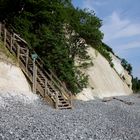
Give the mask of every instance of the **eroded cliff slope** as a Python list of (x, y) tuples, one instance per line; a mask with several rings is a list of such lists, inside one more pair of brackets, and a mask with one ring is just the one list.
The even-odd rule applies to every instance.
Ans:
[[(131, 86), (131, 77), (124, 69), (121, 65), (117, 58), (112, 54), (112, 61), (114, 64), (114, 68), (111, 67), (109, 63), (98, 51), (93, 48), (89, 47), (88, 52), (92, 60), (94, 65), (84, 70), (87, 75), (89, 75), (89, 84), (87, 88), (83, 89), (83, 91), (77, 95), (77, 99), (84, 100), (88, 100), (95, 99), (96, 97), (100, 98), (114, 96), (128, 95), (132, 93)], [(126, 80), (124, 80), (122, 79), (122, 75), (124, 76)]]
[(0, 43), (0, 88), (1, 90), (14, 91), (19, 91), (27, 93), (31, 92), (31, 89), (23, 73), (19, 67), (18, 66), (15, 58), (11, 55), (9, 51), (5, 48), (4, 47), (2, 43)]

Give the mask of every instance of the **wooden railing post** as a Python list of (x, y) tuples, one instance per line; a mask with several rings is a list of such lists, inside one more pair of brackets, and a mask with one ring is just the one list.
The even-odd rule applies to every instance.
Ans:
[(35, 60), (33, 60), (33, 93), (36, 93), (36, 89), (37, 79), (37, 67), (35, 63)]
[[(67, 89), (65, 84), (62, 84), (62, 83), (52, 71), (48, 70), (49, 71), (44, 70), (44, 64), (40, 58), (37, 55), (33, 49), (32, 53), (33, 51), (33, 54), (31, 54), (30, 49), (26, 48), (28, 46), (27, 42), (23, 39), (17, 34), (9, 32), (5, 27), (5, 26), (0, 23), (0, 40), (1, 38), (4, 43), (4, 46), (8, 48), (11, 53), (16, 54), (17, 60), (19, 65), (25, 74), (29, 79), (32, 84), (32, 89), (33, 93), (40, 92), (40, 94), (49, 99), (49, 102), (51, 99), (51, 103), (54, 105), (55, 102), (55, 108), (58, 109), (59, 107), (59, 95), (61, 95), (67, 100), (71, 103), (71, 96), (68, 95), (69, 91)], [(22, 46), (23, 43), (27, 45), (26, 46)], [(31, 61), (31, 65), (29, 65), (30, 63)], [(32, 67), (32, 63), (33, 61), (33, 65)], [(35, 59), (39, 58), (38, 59), (38, 60)], [(10, 48), (9, 46), (10, 44)], [(45, 85), (45, 89), (44, 87)], [(22, 43), (19, 43), (20, 42)]]
[(0, 22), (0, 40), (2, 37), (2, 24)]
[(55, 101), (55, 108), (58, 109), (58, 102), (59, 104), (58, 96), (58, 92), (56, 92), (55, 99), (56, 103)]
[(27, 48), (26, 57), (26, 71), (28, 71), (28, 67), (29, 55), (29, 50)]
[(69, 100), (71, 106), (72, 104), (72, 95), (70, 95), (70, 102)]
[(11, 36), (10, 41), (10, 50), (12, 53), (13, 41), (13, 35), (11, 33), (10, 38)]
[(12, 43), (13, 47), (12, 45), (11, 50), (12, 52), (14, 45), (15, 47), (15, 42), (16, 38), (15, 40), (15, 34), (13, 32), (12, 39)]
[(32, 57), (33, 65), (33, 93), (36, 93), (36, 90), (37, 86), (36, 88), (37, 82), (37, 68), (36, 64), (37, 54), (32, 54), (31, 57)]
[(47, 79), (45, 77), (45, 87), (44, 98), (47, 93), (48, 91)]
[(17, 60), (19, 64), (20, 54), (20, 47), (17, 43)]
[(6, 42), (7, 32), (6, 28), (4, 28), (4, 47), (6, 47)]

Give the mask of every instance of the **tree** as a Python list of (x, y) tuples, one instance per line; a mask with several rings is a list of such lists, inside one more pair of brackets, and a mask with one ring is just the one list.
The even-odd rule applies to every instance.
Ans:
[(133, 91), (137, 93), (138, 92), (140, 92), (140, 79), (139, 81), (138, 77), (134, 78), (132, 80), (132, 87)]
[(102, 24), (100, 19), (97, 17), (95, 15), (94, 11), (89, 11), (86, 9), (82, 10), (77, 8), (78, 9), (74, 9), (70, 8), (69, 10), (68, 8), (68, 17), (72, 17), (70, 18), (68, 18), (68, 22), (70, 26), (69, 25), (69, 30), (73, 31), (74, 30), (79, 36), (81, 38), (85, 39), (87, 44), (91, 44), (90, 45), (95, 47), (99, 46), (102, 42), (101, 41), (103, 37), (103, 35), (99, 29), (100, 28)]
[[(42, 59), (45, 63), (46, 68), (53, 70), (56, 74), (66, 85), (73, 93), (79, 92), (82, 88), (86, 86), (87, 82), (87, 76), (78, 69), (75, 65), (75, 60), (78, 56), (79, 59), (89, 59), (86, 50), (88, 46), (85, 45), (85, 41), (86, 43), (96, 46), (95, 47), (100, 45), (103, 35), (99, 29), (101, 26), (101, 22), (98, 17), (95, 16), (94, 12), (90, 12), (86, 10), (75, 9), (70, 0), (55, 0), (51, 1), (45, 0), (2, 0), (0, 7), (0, 11), (1, 15), (0, 19), (1, 21), (5, 20), (8, 28), (10, 28), (19, 34), (27, 41), (30, 46), (34, 48), (37, 53)], [(66, 37), (66, 30), (68, 30), (69, 38)], [(81, 42), (82, 39), (86, 40)], [(75, 32), (75, 34), (72, 33)]]
[(22, 0), (1, 0), (0, 3), (0, 14), (1, 12), (0, 17), (0, 21), (4, 21), (8, 22), (8, 20), (9, 20), (13, 17), (19, 14), (21, 14), (19, 13), (23, 10), (24, 6), (24, 1)]
[(123, 60), (122, 58), (121, 63), (125, 70), (127, 70), (129, 74), (132, 74), (132, 67), (124, 58)]

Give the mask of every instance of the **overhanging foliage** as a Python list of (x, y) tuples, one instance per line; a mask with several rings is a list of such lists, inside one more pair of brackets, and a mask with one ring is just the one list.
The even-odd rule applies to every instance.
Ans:
[[(40, 57), (42, 58), (46, 65), (46, 68), (49, 68), (54, 71), (57, 75), (66, 85), (73, 93), (79, 92), (82, 88), (86, 86), (88, 80), (86, 75), (78, 70), (74, 63), (75, 58), (79, 57), (81, 59), (89, 59), (86, 50), (88, 46), (85, 46), (84, 43), (79, 43), (81, 38), (84, 38), (86, 42), (94, 47), (100, 46), (103, 35), (99, 29), (102, 24), (100, 19), (96, 16), (94, 12), (85, 10), (77, 9), (74, 8), (70, 0), (55, 0), (51, 1), (45, 0), (2, 0), (0, 4), (0, 20), (6, 23), (9, 28), (10, 28), (19, 34), (28, 42), (31, 47), (33, 47)], [(66, 30), (69, 34), (69, 38), (66, 38)], [(75, 34), (72, 32), (75, 31)], [(64, 27), (66, 27), (65, 31)]]

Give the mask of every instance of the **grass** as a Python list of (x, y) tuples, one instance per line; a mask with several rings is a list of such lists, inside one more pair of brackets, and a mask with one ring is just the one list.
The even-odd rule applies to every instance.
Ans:
[(17, 60), (15, 56), (11, 54), (7, 48), (3, 46), (5, 45), (1, 42), (3, 41), (0, 41), (0, 59), (5, 61), (8, 62), (12, 63), (13, 64), (17, 64)]

